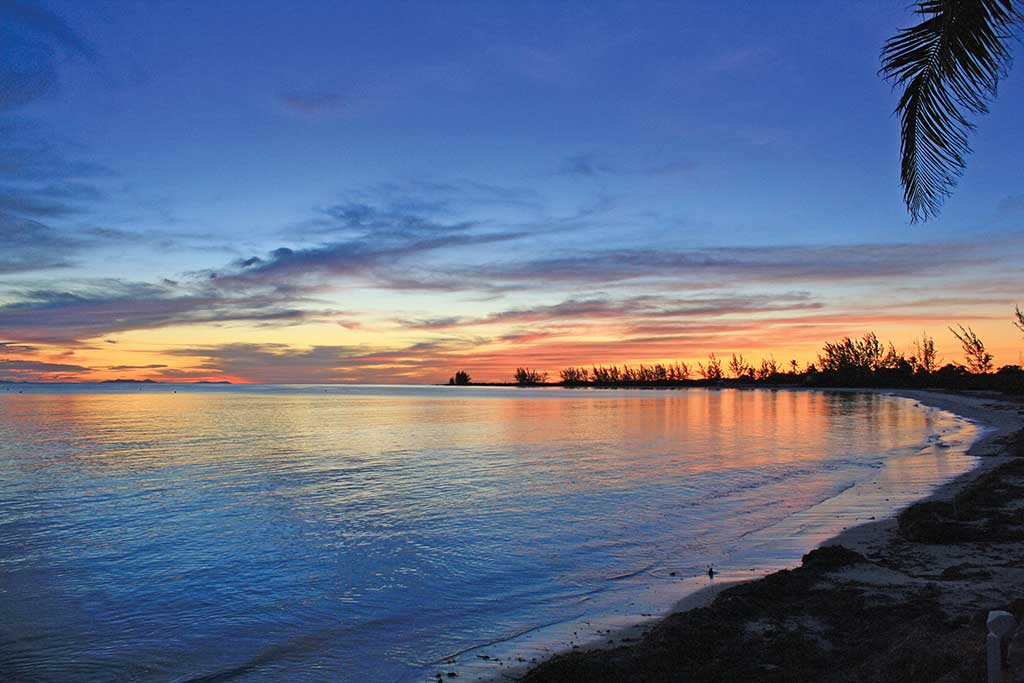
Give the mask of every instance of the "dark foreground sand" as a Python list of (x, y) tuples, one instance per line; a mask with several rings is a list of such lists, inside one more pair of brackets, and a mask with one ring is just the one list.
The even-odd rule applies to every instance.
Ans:
[[(803, 558), (802, 566), (704, 595), (704, 605), (672, 614), (646, 631), (640, 639), (614, 648), (564, 653), (514, 678), (525, 683), (643, 681), (977, 681), (985, 679), (985, 619), (990, 609), (1006, 609), (1024, 618), (1024, 456), (1024, 404), (994, 396), (908, 391), (897, 393), (974, 420), (992, 429), (970, 449), (971, 454), (984, 456), (978, 468), (941, 488), (933, 496), (902, 511), (896, 518), (851, 528)], [(1024, 680), (1024, 627), (1010, 651)], [(694, 596), (689, 605), (701, 605), (701, 596)]]

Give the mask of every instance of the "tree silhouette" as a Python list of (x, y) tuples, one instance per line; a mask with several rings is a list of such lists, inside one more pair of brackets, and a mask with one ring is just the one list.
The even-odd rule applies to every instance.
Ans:
[(528, 368), (520, 367), (515, 370), (514, 377), (516, 384), (523, 386), (531, 386), (545, 383), (548, 378), (548, 373)]
[(986, 349), (982, 341), (971, 328), (958, 325), (959, 332), (951, 327), (949, 329), (960, 342), (964, 352), (968, 368), (972, 373), (983, 374), (993, 371), (993, 357)]
[(449, 380), (449, 385), (467, 385), (471, 383), (471, 378), (467, 371), (459, 371), (456, 372), (454, 376)]
[(724, 375), (721, 362), (717, 358), (714, 353), (709, 353), (707, 366), (698, 362), (698, 368), (704, 379), (713, 381), (722, 379)]
[(568, 386), (577, 386), (587, 384), (590, 379), (589, 371), (584, 367), (571, 367), (561, 370), (560, 375), (562, 384)]
[(736, 379), (750, 377), (753, 373), (753, 369), (744, 358), (742, 354), (737, 354), (733, 353), (729, 365), (729, 370)]
[(1008, 47), (1014, 26), (1024, 20), (1017, 0), (919, 0), (914, 11), (924, 19), (915, 26), (901, 30), (887, 41), (883, 49), (881, 73), (903, 91), (895, 111), (901, 117), (901, 182), (906, 206), (914, 222), (936, 216), (945, 198), (951, 194), (965, 168), (965, 158), (971, 152), (967, 135), (974, 127), (968, 117), (987, 113), (989, 101), (995, 97), (999, 80), (1007, 74), (1011, 59)]
[(934, 339), (923, 333), (921, 340), (914, 339), (915, 356), (911, 359), (916, 372), (928, 374), (934, 372), (939, 368), (940, 360), (937, 354), (935, 347)]
[(771, 380), (779, 371), (779, 366), (773, 356), (766, 359), (763, 358), (759, 367), (756, 372), (756, 379), (763, 381)]

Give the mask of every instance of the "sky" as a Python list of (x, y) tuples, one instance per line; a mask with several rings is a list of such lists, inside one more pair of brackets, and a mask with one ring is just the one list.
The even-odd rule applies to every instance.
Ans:
[(1024, 286), (1023, 75), (1010, 73), (990, 114), (979, 119), (966, 174), (938, 219), (911, 225), (899, 188), (897, 95), (878, 75), (880, 46), (894, 31), (915, 22), (905, 0), (822, 2), (261, 2), (0, 0), (0, 379), (83, 381), (119, 378), (251, 382), (441, 382), (462, 368), (478, 380), (508, 380), (518, 365), (556, 373), (565, 366), (702, 360), (710, 352), (812, 362), (824, 341), (873, 331), (903, 351), (924, 334), (933, 335), (944, 362), (962, 359), (949, 325), (970, 325), (1002, 364), (1019, 364), (1024, 341), (1010, 322)]

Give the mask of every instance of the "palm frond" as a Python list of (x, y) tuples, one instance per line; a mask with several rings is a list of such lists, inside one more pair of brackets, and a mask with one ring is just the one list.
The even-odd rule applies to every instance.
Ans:
[(883, 49), (881, 73), (903, 91), (895, 111), (901, 118), (901, 178), (906, 206), (914, 222), (937, 215), (945, 198), (950, 195), (965, 167), (965, 158), (971, 153), (967, 135), (973, 128), (969, 115), (984, 114), (1011, 62), (1009, 43), (1014, 24), (1023, 20), (1016, 0), (920, 0), (914, 11), (924, 18), (918, 25), (903, 30), (888, 40)]

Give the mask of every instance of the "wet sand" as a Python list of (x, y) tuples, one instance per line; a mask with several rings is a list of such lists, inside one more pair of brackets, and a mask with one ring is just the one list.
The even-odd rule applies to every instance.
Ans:
[[(533, 663), (520, 657), (503, 661), (497, 680), (550, 681), (799, 680), (979, 680), (984, 674), (984, 618), (989, 609), (1008, 608), (1024, 617), (1024, 460), (1018, 431), (1024, 426), (1024, 407), (992, 395), (907, 391), (884, 391), (959, 415), (985, 428), (969, 451), (978, 465), (896, 516), (851, 526), (804, 557), (800, 568), (778, 571), (755, 581), (741, 574), (688, 579), (692, 593), (677, 604), (672, 614), (659, 622), (624, 624), (606, 630), (604, 638), (580, 643), (530, 670)], [(872, 486), (858, 487), (857, 498), (833, 503), (851, 519), (884, 506), (887, 499), (872, 500)], [(785, 537), (785, 529), (767, 534), (765, 543)], [(894, 512), (908, 502), (897, 501), (888, 508)]]

